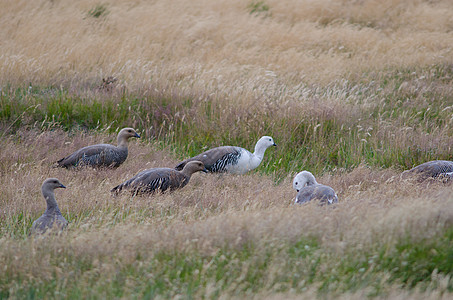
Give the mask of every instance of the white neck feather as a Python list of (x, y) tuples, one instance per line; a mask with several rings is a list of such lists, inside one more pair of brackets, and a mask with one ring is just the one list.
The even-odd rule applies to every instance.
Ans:
[(259, 159), (259, 163), (261, 162), (264, 156), (265, 152), (268, 147), (265, 145), (259, 142), (255, 145), (255, 150), (253, 154), (253, 157)]

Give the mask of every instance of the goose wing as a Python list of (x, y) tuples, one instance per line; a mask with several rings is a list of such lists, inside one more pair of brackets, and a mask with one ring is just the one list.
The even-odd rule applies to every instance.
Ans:
[(132, 178), (117, 186), (112, 189), (112, 192), (118, 193), (124, 189), (130, 190), (134, 193), (141, 194), (148, 193), (152, 193), (158, 190), (163, 192), (169, 189), (171, 190), (182, 187), (187, 184), (188, 178), (179, 172), (173, 169), (169, 168), (156, 168), (152, 169), (145, 170), (139, 173)]
[(403, 172), (404, 175), (409, 174), (418, 175), (421, 180), (424, 180), (430, 177), (435, 178), (442, 175), (450, 176), (450, 173), (453, 172), (453, 161), (439, 160), (432, 161), (426, 162), (417, 166), (413, 168), (408, 171)]
[(338, 202), (338, 198), (335, 192), (331, 187), (319, 184), (316, 185), (306, 186), (299, 191), (296, 197), (296, 203), (303, 203), (308, 202), (315, 199), (321, 201), (321, 204), (330, 204)]
[(202, 161), (208, 171), (212, 172), (226, 172), (225, 166), (229, 164), (233, 164), (237, 162), (241, 154), (241, 148), (233, 146), (221, 146), (206, 151), (194, 157), (188, 159), (178, 164), (175, 168), (177, 170), (182, 170), (187, 163), (195, 160)]
[(96, 144), (98, 145), (93, 145), (82, 148), (76, 151), (70, 155), (57, 161), (58, 166), (67, 168), (74, 167), (82, 165), (99, 166), (118, 166), (124, 161), (127, 156), (127, 152), (121, 151), (115, 146), (107, 144)]

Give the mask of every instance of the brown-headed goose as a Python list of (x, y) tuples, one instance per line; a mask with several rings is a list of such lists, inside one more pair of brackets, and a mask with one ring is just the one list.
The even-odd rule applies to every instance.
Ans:
[(194, 157), (187, 159), (180, 163), (174, 168), (177, 170), (181, 170), (188, 162), (196, 160), (203, 162), (207, 170), (213, 173), (223, 173), (225, 172), (235, 174), (243, 174), (258, 167), (263, 159), (266, 149), (271, 146), (276, 146), (272, 137), (268, 136), (262, 136), (255, 145), (255, 151), (252, 153), (243, 148), (235, 146), (223, 146), (214, 148), (206, 151)]
[(157, 191), (164, 192), (169, 189), (170, 191), (184, 187), (189, 181), (193, 173), (200, 171), (207, 173), (207, 171), (204, 165), (201, 161), (191, 161), (185, 165), (181, 172), (171, 168), (153, 168), (142, 171), (130, 179), (112, 189), (111, 192), (117, 194), (124, 190), (128, 190), (135, 194), (151, 194)]
[(108, 167), (115, 168), (122, 164), (126, 159), (128, 155), (128, 140), (132, 137), (140, 137), (133, 128), (124, 128), (118, 133), (117, 140), (118, 144), (116, 146), (108, 144), (100, 144), (84, 147), (76, 151), (70, 155), (57, 161), (58, 167), (62, 167), (67, 168), (83, 166), (100, 167)]

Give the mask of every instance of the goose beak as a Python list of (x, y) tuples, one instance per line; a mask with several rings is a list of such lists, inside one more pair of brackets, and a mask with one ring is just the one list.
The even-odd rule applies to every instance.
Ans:
[(274, 142), (273, 146), (277, 147), (276, 146), (278, 145)]
[(205, 167), (202, 171), (201, 169), (201, 172), (208, 173), (208, 171)]
[(62, 184), (59, 184), (61, 185), (57, 187), (61, 188), (65, 188), (67, 187)]
[(134, 137), (139, 138), (140, 138), (140, 135), (137, 133), (135, 133)]

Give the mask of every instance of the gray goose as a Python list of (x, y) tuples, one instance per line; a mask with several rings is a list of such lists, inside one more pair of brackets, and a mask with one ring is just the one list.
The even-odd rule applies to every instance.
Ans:
[(296, 197), (295, 202), (301, 204), (315, 199), (320, 201), (321, 204), (330, 204), (337, 203), (338, 199), (337, 195), (333, 189), (329, 186), (323, 185), (318, 183), (312, 173), (308, 171), (302, 171), (296, 175), (293, 181), (293, 188), (298, 192)]
[(151, 194), (157, 191), (164, 192), (169, 189), (171, 191), (184, 187), (189, 181), (193, 173), (200, 171), (207, 173), (207, 170), (201, 161), (191, 161), (185, 165), (181, 172), (171, 168), (153, 168), (142, 171), (130, 179), (112, 189), (111, 192), (118, 195), (123, 190), (130, 190), (134, 195)]
[(117, 146), (106, 144), (100, 144), (83, 147), (70, 155), (57, 161), (57, 167), (69, 168), (85, 166), (98, 167), (106, 167), (115, 168), (121, 165), (126, 159), (128, 155), (128, 140), (132, 137), (141, 138), (133, 128), (124, 128), (118, 133), (117, 140)]
[(210, 149), (194, 157), (187, 159), (180, 163), (174, 168), (181, 171), (188, 162), (197, 160), (203, 162), (208, 171), (214, 173), (223, 173), (225, 172), (235, 174), (243, 174), (258, 167), (263, 159), (266, 149), (271, 146), (276, 146), (272, 137), (268, 136), (263, 136), (258, 141), (255, 146), (254, 154), (243, 148), (235, 146), (223, 146)]
[(409, 170), (404, 171), (402, 174), (402, 178), (405, 179), (412, 177), (416, 177), (419, 181), (423, 181), (429, 178), (445, 178), (449, 179), (453, 178), (453, 161), (441, 160), (436, 160), (432, 161), (429, 161), (419, 165)]
[(43, 183), (41, 188), (42, 194), (46, 201), (47, 207), (43, 215), (33, 222), (31, 230), (31, 234), (41, 234), (45, 233), (49, 229), (54, 228), (58, 230), (62, 230), (66, 227), (68, 223), (66, 219), (62, 216), (55, 198), (54, 189), (59, 188), (66, 188), (58, 179), (54, 178), (47, 178)]

